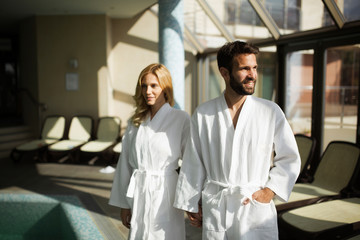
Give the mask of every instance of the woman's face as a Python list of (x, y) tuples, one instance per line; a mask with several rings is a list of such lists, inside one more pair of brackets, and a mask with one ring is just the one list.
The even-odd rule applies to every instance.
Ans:
[(141, 86), (142, 88), (142, 94), (147, 104), (153, 107), (159, 107), (163, 105), (166, 101), (164, 93), (161, 88), (159, 84), (159, 82), (157, 78), (154, 74), (149, 73), (143, 78)]

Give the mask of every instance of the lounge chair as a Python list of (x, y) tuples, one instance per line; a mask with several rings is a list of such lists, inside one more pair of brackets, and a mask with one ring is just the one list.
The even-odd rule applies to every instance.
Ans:
[(112, 161), (115, 165), (117, 163), (122, 150), (122, 142), (118, 142), (112, 149), (113, 153), (113, 159)]
[(312, 165), (312, 162), (314, 154), (315, 144), (316, 142), (314, 138), (301, 134), (296, 134), (295, 137), (298, 147), (300, 155), (301, 161), (301, 168), (299, 176), (297, 182), (307, 182), (311, 181), (312, 176), (310, 172), (310, 169)]
[(55, 116), (49, 116), (45, 118), (42, 128), (40, 138), (20, 145), (13, 149), (10, 155), (11, 159), (16, 163), (20, 161), (24, 154), (28, 153), (35, 154), (35, 158), (42, 159), (42, 155), (49, 145), (53, 144), (57, 142), (63, 138), (65, 129), (65, 117), (57, 115)]
[(360, 240), (360, 230), (357, 231), (357, 232), (350, 236), (343, 239), (344, 240)]
[(302, 207), (285, 212), (279, 215), (279, 225), (280, 239), (324, 239), (328, 240), (333, 239), (355, 239), (355, 235), (360, 232), (360, 198), (349, 198), (333, 200), (307, 206)]
[(111, 148), (111, 152), (109, 157), (108, 158), (107, 162), (106, 162), (108, 166), (99, 170), (99, 172), (104, 173), (112, 173), (115, 171), (118, 160), (122, 150), (122, 142), (118, 142)]
[(117, 143), (120, 137), (120, 133), (121, 121), (118, 117), (103, 117), (99, 119), (98, 124), (96, 135), (96, 140), (90, 141), (82, 146), (80, 148), (80, 158), (82, 162), (82, 157), (87, 156), (92, 156), (91, 160), (87, 162), (92, 166), (99, 158), (107, 164), (111, 161), (109, 156), (111, 155), (109, 152), (113, 146)]
[(331, 199), (340, 197), (342, 191), (349, 187), (355, 177), (354, 175), (360, 154), (360, 148), (353, 143), (342, 141), (333, 141), (328, 144), (321, 158), (318, 168), (316, 169), (313, 182), (305, 183), (296, 183), (291, 194), (288, 202), (284, 203), (275, 198), (274, 201), (278, 212), (314, 203), (327, 199)]
[[(68, 134), (68, 139), (59, 141), (55, 143), (48, 147), (47, 156), (49, 159), (56, 158), (63, 162), (69, 158), (72, 159), (71, 154), (81, 146), (90, 140), (92, 135), (93, 125), (93, 119), (89, 116), (74, 116), (71, 121)], [(72, 160), (75, 161), (77, 160)]]
[(122, 143), (121, 141), (117, 143), (116, 143), (114, 147), (112, 149), (112, 159), (111, 164), (112, 164), (116, 165), (119, 160), (120, 155), (122, 150)]

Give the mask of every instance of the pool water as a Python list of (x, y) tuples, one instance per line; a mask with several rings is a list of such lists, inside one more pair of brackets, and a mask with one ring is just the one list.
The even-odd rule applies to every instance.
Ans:
[(78, 198), (74, 196), (63, 196), (61, 195), (47, 196), (36, 194), (0, 194), (0, 240), (15, 240), (19, 239), (30, 240), (34, 239), (39, 240), (46, 240), (50, 239), (54, 240), (61, 239), (71, 240), (80, 239), (103, 239), (103, 238), (96, 225), (92, 220), (91, 217)]

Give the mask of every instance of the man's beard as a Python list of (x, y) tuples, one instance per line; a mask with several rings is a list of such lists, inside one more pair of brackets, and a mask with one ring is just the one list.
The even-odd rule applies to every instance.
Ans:
[(230, 86), (237, 94), (242, 95), (251, 95), (253, 94), (255, 90), (255, 86), (256, 80), (252, 78), (246, 78), (244, 81), (244, 82), (249, 81), (254, 81), (254, 87), (250, 89), (245, 88), (243, 84), (236, 81), (232, 74), (230, 74)]

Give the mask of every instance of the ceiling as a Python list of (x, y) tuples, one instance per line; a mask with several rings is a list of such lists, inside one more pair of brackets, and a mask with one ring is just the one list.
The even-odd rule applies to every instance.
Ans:
[(36, 15), (70, 15), (93, 14), (105, 14), (113, 18), (129, 18), (134, 16), (143, 10), (153, 5), (158, 0), (0, 0), (0, 33), (5, 34), (10, 33), (15, 30), (17, 25), (22, 19)]

